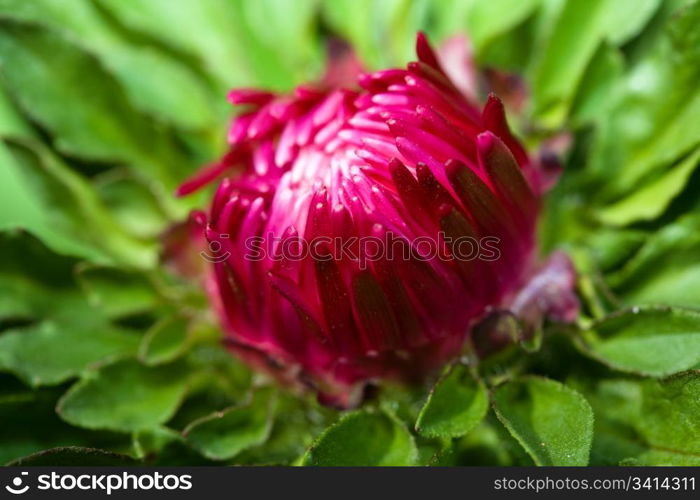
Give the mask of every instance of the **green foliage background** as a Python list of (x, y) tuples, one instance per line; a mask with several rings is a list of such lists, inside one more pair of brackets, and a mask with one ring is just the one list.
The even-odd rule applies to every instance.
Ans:
[[(651, 464), (700, 465), (700, 172), (700, 30), (700, 6), (688, 0), (0, 0), (0, 463), (43, 464), (98, 464), (519, 465)], [(469, 33), (479, 65), (523, 74), (530, 93), (525, 111), (511, 114), (511, 122), (531, 148), (566, 130), (572, 137), (564, 175), (550, 196), (541, 229), (542, 253), (564, 247), (576, 261), (583, 311), (576, 325), (566, 329), (550, 324), (529, 344), (515, 343), (497, 357), (448, 368), (433, 389), (386, 387), (360, 410), (342, 413), (318, 406), (311, 397), (297, 397), (278, 390), (231, 357), (219, 343), (221, 336), (200, 289), (171, 275), (160, 263), (161, 233), (206, 201), (206, 193), (184, 199), (171, 195), (180, 181), (224, 150), (225, 128), (231, 113), (224, 94), (233, 86), (262, 86), (284, 91), (323, 72), (327, 36), (340, 36), (351, 42), (370, 69), (402, 64), (411, 59), (415, 32), (422, 28), (436, 43), (454, 33)]]

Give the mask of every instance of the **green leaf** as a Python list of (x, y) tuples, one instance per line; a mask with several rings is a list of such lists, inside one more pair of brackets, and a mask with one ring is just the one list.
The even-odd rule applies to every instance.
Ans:
[(632, 256), (640, 249), (649, 238), (649, 234), (645, 231), (619, 228), (613, 229), (604, 229), (602, 228), (589, 236), (587, 241), (587, 245), (592, 253), (600, 269), (605, 272), (613, 270), (627, 263)]
[(414, 464), (417, 457), (417, 450), (412, 437), (404, 425), (393, 416), (382, 411), (360, 410), (343, 416), (339, 421), (327, 429), (315, 442), (305, 454), (302, 463), (308, 466), (405, 466)]
[[(600, 196), (607, 202), (616, 201), (638, 189), (640, 185), (651, 182), (667, 171), (671, 165), (696, 148), (700, 139), (700, 129), (696, 117), (700, 111), (700, 93), (697, 89), (698, 66), (693, 46), (679, 41), (692, 34), (700, 8), (696, 5), (678, 10), (678, 5), (688, 2), (664, 2), (654, 29), (649, 31), (653, 38), (647, 41), (631, 69), (621, 82), (620, 98), (612, 112), (601, 116), (600, 127), (596, 134), (589, 169), (601, 176)], [(612, 175), (616, 182), (608, 182)]]
[[(416, 32), (431, 27), (431, 15), (435, 15), (435, 6), (427, 0), (394, 0), (379, 2), (372, 0), (339, 0), (322, 3), (322, 12), (328, 24), (345, 39), (349, 41), (363, 63), (369, 68), (378, 69), (402, 64), (415, 59), (415, 40)], [(452, 11), (453, 17), (456, 10), (464, 10), (463, 4)], [(447, 4), (446, 9), (451, 7)]]
[(151, 310), (160, 304), (162, 300), (159, 296), (148, 276), (141, 273), (133, 272), (114, 267), (98, 266), (90, 264), (78, 265), (76, 273), (77, 280), (83, 288), (91, 304), (101, 308), (107, 316), (115, 318), (138, 314)]
[(448, 373), (439, 380), (433, 388), (425, 404), (421, 410), (416, 423), (416, 429), (419, 434), (428, 437), (434, 437), (453, 438), (462, 436), (468, 433), (479, 424), (488, 411), (488, 396), (486, 388), (482, 382), (474, 379), (463, 365), (455, 365)]
[(11, 326), (13, 321), (22, 320), (17, 326), (0, 336), (0, 370), (10, 371), (32, 385), (53, 385), (80, 374), (93, 365), (135, 354), (140, 337), (125, 329), (111, 324), (100, 309), (92, 305), (77, 290), (72, 271), (75, 265), (75, 260), (55, 255), (38, 241), (22, 233), (12, 234), (3, 233), (0, 237), (0, 319), (9, 319)]
[(13, 140), (7, 143), (15, 161), (5, 167), (15, 169), (12, 175), (21, 177), (27, 190), (26, 197), (40, 212), (38, 224), (27, 220), (20, 207), (13, 207), (7, 218), (8, 225), (38, 227), (36, 231), (39, 237), (46, 235), (44, 228), (49, 228), (49, 235), (58, 233), (66, 239), (91, 248), (93, 253), (102, 257), (91, 259), (103, 263), (117, 262), (141, 268), (154, 266), (157, 257), (155, 244), (135, 237), (127, 233), (103, 204), (87, 180), (62, 162), (39, 142), (32, 140)]
[(606, 7), (606, 14), (603, 20), (604, 25), (604, 31), (608, 40), (613, 44), (620, 46), (638, 34), (649, 22), (653, 17), (663, 0), (608, 0)]
[[(232, 356), (230, 351), (219, 340), (195, 345), (188, 352), (187, 361), (197, 375), (204, 375), (205, 382), (204, 389), (221, 389), (227, 396), (225, 402), (213, 406), (209, 405), (205, 411), (201, 412), (182, 422), (182, 428), (193, 420), (232, 403), (243, 399), (251, 387), (253, 376), (250, 369), (236, 357)], [(216, 328), (216, 332), (220, 335), (220, 331)], [(215, 338), (220, 340), (220, 336)]]
[(629, 304), (656, 304), (660, 303), (684, 307), (700, 307), (700, 263), (697, 257), (700, 253), (700, 216), (688, 215), (671, 224), (663, 227), (656, 233), (650, 236), (638, 252), (633, 255), (621, 269), (613, 274), (609, 274), (607, 278), (609, 285)]
[(624, 62), (621, 52), (603, 42), (599, 47), (586, 69), (571, 106), (570, 119), (575, 126), (594, 122), (600, 118), (602, 114), (608, 112), (611, 107), (615, 103), (624, 67)]
[(190, 326), (186, 318), (176, 316), (164, 318), (150, 328), (144, 337), (139, 349), (139, 358), (144, 364), (151, 365), (155, 365), (165, 363), (172, 361), (182, 354), (187, 349), (190, 338)]
[(437, 40), (441, 40), (464, 29), (464, 25), (469, 11), (474, 3), (474, 0), (445, 0), (441, 2), (433, 2), (430, 13), (431, 17), (430, 30), (430, 34), (435, 36)]
[(170, 165), (154, 159), (154, 152), (163, 149), (163, 137), (145, 117), (134, 111), (122, 88), (95, 58), (56, 33), (41, 27), (2, 19), (0, 23), (0, 63), (13, 71), (2, 71), (2, 79), (25, 113), (49, 130), (56, 138), (56, 146), (61, 152), (97, 161), (135, 161), (139, 167), (169, 185), (174, 186), (178, 177), (178, 163), (170, 152)]
[[(19, 289), (35, 291), (41, 287), (47, 287), (55, 291), (64, 292), (74, 288), (75, 284), (73, 270), (77, 262), (75, 258), (65, 256), (55, 253), (36, 237), (24, 231), (0, 231), (0, 274), (3, 284), (16, 283)], [(36, 302), (38, 308), (31, 307), (38, 317), (43, 317), (45, 312), (53, 310), (48, 305), (54, 303), (55, 297), (44, 291), (43, 295), (39, 294), (21, 296), (22, 301), (27, 304)], [(13, 301), (13, 297), (8, 297), (9, 294), (0, 294), (0, 298)]]
[(616, 465), (621, 462), (637, 465), (658, 466), (674, 465), (679, 466), (700, 465), (700, 427), (697, 416), (700, 411), (700, 377), (697, 372), (686, 372), (663, 380), (645, 379), (604, 379), (586, 393), (597, 414), (595, 436), (592, 452), (592, 460), (601, 465)]
[(6, 465), (16, 467), (39, 466), (49, 467), (64, 466), (117, 466), (121, 467), (137, 465), (139, 463), (130, 457), (101, 449), (71, 446), (69, 447), (61, 447), (45, 450), (14, 460)]
[(160, 425), (171, 418), (181, 403), (187, 390), (187, 374), (182, 365), (174, 364), (150, 368), (131, 360), (104, 367), (72, 386), (59, 402), (57, 408), (58, 415), (70, 424), (90, 429), (102, 429), (127, 432), (139, 431)]
[(597, 359), (618, 370), (653, 376), (664, 376), (688, 369), (700, 363), (700, 312), (670, 307), (636, 307), (612, 315), (596, 323), (582, 334), (585, 350)]
[(168, 446), (183, 444), (184, 440), (180, 433), (167, 427), (156, 427), (132, 433), (132, 441), (133, 455), (138, 458), (152, 457), (160, 453)]
[(527, 376), (504, 384), (495, 389), (493, 396), (493, 403), (496, 414), (507, 429), (514, 436), (533, 459), (537, 465), (552, 465), (587, 466), (593, 433), (593, 413), (590, 406), (584, 397), (576, 391), (558, 382), (541, 377)]
[[(316, 36), (316, 26), (318, 5), (316, 0), (301, 0), (292, 4), (285, 0), (263, 0), (255, 2), (241, 2), (233, 4), (238, 9), (235, 14), (237, 19), (246, 20), (238, 23), (237, 31), (240, 35), (236, 42), (244, 48), (250, 64), (262, 85), (275, 88), (288, 88), (287, 82), (299, 82), (316, 76), (322, 69), (322, 46)], [(283, 75), (280, 74), (280, 68), (284, 68)]]
[(675, 49), (681, 56), (681, 63), (689, 65), (691, 73), (697, 71), (697, 63), (700, 62), (700, 34), (698, 33), (697, 26), (700, 21), (700, 5), (696, 2), (687, 1), (681, 4), (683, 6), (672, 19), (668, 26), (669, 35)]
[(330, 26), (344, 38), (350, 41), (363, 62), (371, 68), (377, 68), (383, 65), (385, 54), (377, 50), (376, 35), (374, 31), (375, 23), (373, 13), (374, 3), (370, 0), (340, 0), (332, 2), (324, 2), (322, 5), (324, 17)]
[(599, 216), (602, 222), (609, 225), (621, 226), (644, 220), (652, 220), (661, 215), (671, 202), (685, 187), (691, 175), (700, 162), (700, 149), (696, 149), (677, 165), (673, 167), (667, 172), (635, 190), (628, 196), (601, 210)]
[(277, 401), (275, 407), (275, 419), (269, 436), (265, 442), (244, 451), (235, 457), (234, 464), (260, 465), (290, 465), (300, 458), (313, 441), (314, 437), (320, 433), (326, 427), (325, 422), (329, 416), (335, 416), (332, 410), (309, 404), (308, 400), (290, 392), (282, 392), (277, 395)]
[(153, 185), (143, 181), (140, 177), (124, 169), (113, 169), (95, 179), (94, 186), (98, 196), (110, 211), (112, 215), (129, 233), (141, 238), (159, 238), (165, 231), (173, 219), (182, 219), (185, 215), (181, 209), (173, 206), (172, 195)]
[[(239, 85), (250, 79), (251, 73), (247, 63), (239, 64), (245, 60), (245, 56), (235, 42), (232, 28), (239, 23), (233, 16), (230, 3), (207, 0), (196, 2), (189, 0), (182, 1), (177, 9), (173, 9), (170, 3), (163, 0), (134, 0), (127, 5), (120, 1), (100, 0), (99, 5), (105, 9), (125, 26), (138, 33), (147, 35), (191, 56), (197, 57), (199, 61), (208, 71), (213, 72), (222, 84), (222, 91), (226, 85), (231, 86)], [(172, 26), (181, 26), (177, 33), (173, 32)], [(235, 75), (227, 68), (236, 68)]]
[(0, 136), (29, 137), (33, 137), (34, 133), (31, 128), (21, 116), (19, 112), (9, 98), (5, 90), (0, 86)]
[[(470, 40), (478, 53), (496, 37), (512, 29), (534, 12), (542, 0), (525, 0), (514, 3), (508, 0), (495, 0), (486, 2), (478, 1), (469, 4), (468, 11), (464, 17)], [(455, 15), (450, 8), (445, 15)]]
[(206, 457), (213, 460), (230, 460), (247, 448), (263, 443), (270, 434), (275, 397), (272, 389), (261, 389), (254, 393), (249, 403), (229, 408), (204, 417), (192, 423), (184, 430), (183, 434), (191, 445)]
[[(315, 13), (315, 2), (305, 0), (296, 2), (293, 8), (278, 0), (264, 0), (257, 2), (223, 2), (219, 0), (181, 0), (176, 10), (168, 0), (132, 0), (128, 5), (121, 1), (99, 0), (100, 4), (130, 29), (151, 36), (178, 50), (196, 58), (207, 72), (217, 79), (222, 92), (233, 86), (258, 85), (279, 89), (289, 89), (303, 73), (305, 79), (310, 77), (309, 70), (314, 68), (319, 56), (310, 23)], [(254, 26), (253, 20), (264, 19), (265, 24)], [(178, 26), (179, 30), (173, 30), (172, 26)], [(279, 32), (280, 38), (274, 36)]]
[[(44, 450), (57, 447), (78, 446), (115, 450), (128, 446), (128, 438), (114, 434), (90, 432), (66, 424), (55, 413), (56, 400), (62, 390), (51, 388), (28, 391), (23, 384), (10, 375), (0, 374), (0, 420), (3, 424), (0, 430), (0, 464)], [(21, 397), (30, 394), (31, 398)]]
[(135, 354), (138, 344), (138, 337), (130, 333), (104, 323), (94, 322), (90, 325), (77, 325), (70, 322), (47, 320), (37, 325), (7, 332), (0, 336), (0, 370), (12, 372), (33, 386), (58, 384), (83, 372), (91, 366)]
[(200, 77), (178, 59), (166, 52), (131, 40), (120, 34), (100, 13), (93, 2), (79, 1), (66, 3), (59, 0), (36, 0), (30, 3), (19, 0), (0, 0), (0, 12), (4, 17), (41, 24), (62, 32), (75, 40), (77, 44), (83, 43), (85, 49), (97, 55), (103, 63), (123, 84), (132, 102), (140, 109), (183, 127), (205, 127), (215, 122), (210, 92)]
[(583, 2), (559, 2), (561, 7), (552, 22), (551, 33), (537, 53), (541, 54), (535, 61), (532, 76), (533, 101), (535, 111), (549, 126), (558, 126), (564, 118), (574, 93), (584, 74), (585, 69), (601, 42), (604, 31), (607, 0), (590, 0)]
[(474, 430), (464, 437), (454, 441), (451, 448), (446, 456), (441, 457), (441, 461), (436, 465), (479, 466), (532, 466), (533, 462), (531, 458), (517, 441), (503, 426), (493, 414), (489, 414)]
[(22, 227), (30, 229), (39, 228), (48, 230), (45, 216), (32, 200), (32, 191), (20, 173), (20, 169), (15, 159), (3, 141), (0, 142), (0, 228), (9, 228)]
[(39, 238), (54, 251), (69, 255), (74, 255), (96, 261), (108, 261), (109, 257), (99, 250), (51, 224), (51, 212), (43, 211), (37, 202), (35, 194), (22, 173), (20, 164), (7, 147), (4, 142), (0, 141), (0, 229), (24, 228)]

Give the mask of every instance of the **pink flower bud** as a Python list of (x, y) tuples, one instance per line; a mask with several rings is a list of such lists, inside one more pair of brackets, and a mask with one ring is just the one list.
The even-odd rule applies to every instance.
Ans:
[(232, 347), (250, 362), (317, 390), (324, 401), (342, 406), (355, 404), (366, 382), (386, 378), (418, 380), (459, 354), (472, 325), (488, 310), (505, 306), (517, 293), (534, 269), (535, 227), (541, 192), (540, 171), (509, 131), (501, 101), (491, 94), (482, 110), (452, 83), (422, 33), (417, 38), (418, 60), (404, 68), (357, 75), (357, 87), (303, 86), (289, 96), (248, 89), (232, 90), (228, 100), (244, 109), (229, 128), (230, 151), (217, 163), (205, 169), (179, 189), (182, 195), (222, 177), (208, 213), (205, 234), (210, 246), (213, 271), (209, 290)]

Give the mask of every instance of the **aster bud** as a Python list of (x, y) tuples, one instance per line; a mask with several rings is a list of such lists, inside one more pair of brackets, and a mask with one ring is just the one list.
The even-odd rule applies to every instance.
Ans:
[(540, 171), (508, 129), (502, 102), (491, 94), (482, 110), (452, 83), (422, 33), (417, 40), (418, 60), (403, 68), (358, 75), (355, 87), (303, 86), (286, 96), (246, 88), (230, 92), (229, 101), (244, 108), (229, 130), (230, 151), (181, 187), (181, 195), (222, 177), (209, 209), (204, 235), (214, 249), (209, 290), (231, 346), (246, 360), (277, 373), (282, 378), (314, 387), (325, 401), (342, 406), (355, 404), (366, 382), (386, 378), (418, 380), (459, 354), (471, 327), (490, 309), (502, 307), (517, 295), (534, 268), (535, 226), (541, 195)]

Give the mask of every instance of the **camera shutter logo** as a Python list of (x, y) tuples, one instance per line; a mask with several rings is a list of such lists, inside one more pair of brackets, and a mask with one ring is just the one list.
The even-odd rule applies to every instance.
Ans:
[(23, 494), (29, 490), (29, 484), (22, 487), (23, 481), (22, 476), (27, 476), (29, 472), (21, 472), (21, 476), (16, 476), (12, 481), (12, 485), (6, 485), (5, 488), (10, 493), (17, 495)]

